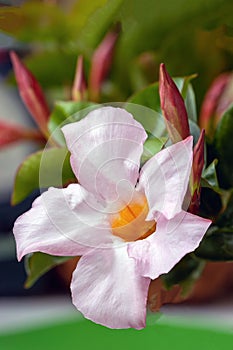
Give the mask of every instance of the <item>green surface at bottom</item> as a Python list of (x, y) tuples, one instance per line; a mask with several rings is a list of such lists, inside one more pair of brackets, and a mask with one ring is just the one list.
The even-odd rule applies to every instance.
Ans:
[(161, 350), (165, 349), (194, 350), (218, 350), (233, 350), (233, 334), (219, 331), (189, 328), (176, 325), (163, 325), (159, 324), (151, 325), (141, 331), (137, 331), (132, 329), (126, 330), (111, 330), (101, 326), (96, 325), (89, 321), (84, 320), (61, 324), (19, 333), (0, 336), (0, 350), (66, 350), (81, 349), (86, 350), (93, 349), (97, 350), (132, 349), (156, 349)]

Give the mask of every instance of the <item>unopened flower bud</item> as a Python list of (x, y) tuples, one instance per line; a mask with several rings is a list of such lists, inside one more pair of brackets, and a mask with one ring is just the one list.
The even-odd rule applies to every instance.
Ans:
[(201, 177), (204, 165), (204, 145), (205, 135), (205, 131), (203, 128), (200, 135), (197, 143), (194, 148), (193, 153), (193, 162), (190, 181), (191, 202), (188, 210), (194, 214), (197, 214), (198, 212), (199, 207), (200, 203), (200, 195), (201, 189), (200, 185)]
[(31, 72), (27, 68), (22, 62), (13, 50), (10, 55), (14, 70), (16, 79), (18, 86), (20, 95), (25, 105), (37, 124), (40, 129), (45, 136), (48, 136), (48, 130), (47, 125), (50, 113), (45, 97), (39, 83)]
[(8, 121), (1, 120), (0, 123), (0, 148), (3, 148), (12, 144), (16, 142), (29, 140), (41, 143), (42, 142), (46, 142), (45, 138), (43, 136), (40, 131), (33, 129), (24, 127), (16, 124), (10, 123), (6, 122)]
[(206, 94), (204, 100), (202, 104), (200, 115), (199, 122), (200, 127), (205, 129), (208, 137), (212, 138), (218, 123), (222, 117), (225, 111), (226, 111), (233, 101), (233, 73), (223, 73), (214, 80)]
[(82, 101), (85, 97), (87, 86), (85, 78), (83, 62), (83, 56), (79, 56), (77, 61), (75, 77), (72, 89), (72, 99), (75, 101)]
[(116, 43), (119, 33), (119, 29), (109, 32), (104, 38), (100, 44), (95, 51), (93, 55), (90, 74), (89, 85), (90, 96), (91, 100), (96, 101), (100, 98), (99, 97), (101, 86), (107, 75), (109, 71), (112, 64), (113, 56)]
[(160, 72), (159, 91), (160, 95), (161, 107), (165, 120), (167, 127), (168, 132), (173, 144), (184, 139), (190, 135), (189, 125), (188, 121), (188, 117), (184, 101), (176, 85), (169, 75), (166, 69), (164, 64), (160, 64)]

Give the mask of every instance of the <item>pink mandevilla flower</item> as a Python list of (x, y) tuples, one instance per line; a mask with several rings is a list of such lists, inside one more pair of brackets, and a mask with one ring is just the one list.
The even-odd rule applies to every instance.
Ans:
[(62, 130), (65, 136), (68, 148), (71, 153), (71, 166), (80, 184), (72, 184), (63, 189), (51, 188), (35, 200), (30, 210), (17, 219), (14, 230), (17, 246), (18, 260), (26, 254), (38, 251), (58, 256), (82, 256), (73, 274), (71, 285), (72, 298), (75, 306), (88, 319), (111, 328), (133, 328), (140, 329), (145, 326), (148, 288), (151, 280), (168, 271), (186, 254), (194, 250), (199, 244), (211, 221), (186, 212), (181, 209), (187, 188), (192, 164), (192, 136), (167, 148), (154, 155), (140, 170), (140, 160), (147, 135), (142, 125), (133, 119), (132, 115), (120, 108), (104, 107), (91, 112), (81, 121), (64, 126)]

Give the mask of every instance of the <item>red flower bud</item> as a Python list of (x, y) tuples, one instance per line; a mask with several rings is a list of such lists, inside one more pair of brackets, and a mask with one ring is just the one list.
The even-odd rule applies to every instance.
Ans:
[(21, 61), (15, 52), (11, 52), (10, 55), (14, 70), (16, 79), (18, 86), (20, 95), (25, 105), (37, 124), (40, 129), (45, 136), (48, 136), (48, 130), (47, 125), (50, 113), (45, 97), (39, 84), (35, 77), (33, 75), (26, 67)]
[(201, 190), (200, 185), (201, 177), (204, 165), (204, 147), (205, 135), (205, 131), (203, 128), (200, 135), (197, 143), (194, 148), (193, 155), (193, 160), (192, 171), (190, 180), (191, 202), (188, 210), (194, 214), (197, 214), (198, 212), (199, 207), (200, 203), (200, 196)]
[(159, 91), (160, 95), (161, 107), (167, 127), (168, 132), (173, 144), (184, 139), (190, 135), (189, 125), (188, 121), (188, 117), (184, 101), (176, 85), (167, 72), (164, 64), (160, 64), (160, 69)]
[(85, 78), (83, 63), (83, 56), (79, 56), (77, 61), (75, 77), (72, 89), (72, 99), (75, 101), (80, 101), (84, 99), (87, 88), (87, 86)]
[(200, 113), (199, 122), (200, 127), (205, 129), (208, 136), (212, 137), (217, 125), (223, 114), (229, 106), (233, 101), (232, 84), (229, 83), (232, 81), (232, 73), (223, 73), (214, 80), (206, 94), (202, 105)]
[(99, 98), (101, 86), (109, 71), (112, 63), (115, 46), (119, 35), (118, 30), (108, 33), (100, 44), (95, 51), (93, 55), (90, 73), (89, 85), (90, 91), (90, 98), (96, 102)]
[(46, 142), (45, 139), (42, 134), (38, 131), (33, 129), (27, 128), (25, 128), (19, 125), (11, 123), (1, 120), (0, 123), (0, 148), (2, 148), (11, 144), (15, 142), (26, 140), (30, 140), (38, 142)]

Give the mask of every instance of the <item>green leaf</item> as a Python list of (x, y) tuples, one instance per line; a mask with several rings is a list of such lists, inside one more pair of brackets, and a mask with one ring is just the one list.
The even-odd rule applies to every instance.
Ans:
[[(161, 114), (159, 91), (159, 83), (157, 82), (152, 84), (140, 91), (131, 96), (128, 100), (128, 102), (145, 106)], [(177, 77), (173, 79), (182, 95), (184, 99), (189, 119), (195, 122), (197, 121), (196, 102), (194, 92), (192, 86), (189, 81), (195, 77), (193, 75), (186, 77)]]
[(217, 225), (221, 227), (233, 227), (233, 189), (227, 193), (228, 197), (226, 202), (225, 205), (225, 209), (221, 215), (219, 216), (217, 221), (216, 224)]
[(193, 136), (193, 141), (194, 145), (197, 143), (200, 135), (200, 129), (199, 127), (193, 120), (189, 119), (190, 134)]
[(183, 258), (174, 266), (172, 270), (166, 274), (162, 275), (162, 279), (165, 287), (169, 289), (174, 285), (178, 284), (182, 287), (183, 291), (182, 290), (183, 295), (186, 295), (189, 291), (193, 285), (200, 276), (203, 270), (205, 263), (201, 259), (197, 259), (193, 254), (188, 254)]
[(70, 5), (66, 9), (58, 4), (49, 2), (28, 1), (24, 3), (19, 7), (3, 8), (0, 9), (1, 19), (1, 29), (17, 37), (20, 41), (33, 42), (54, 43), (49, 48), (68, 47), (72, 44), (86, 49), (96, 45), (103, 34), (112, 24), (115, 16), (122, 4), (124, 0), (95, 0), (89, 1), (83, 0), (79, 0)]
[(39, 252), (37, 252), (27, 256), (25, 259), (25, 267), (27, 275), (27, 278), (25, 284), (25, 288), (29, 288), (43, 275), (50, 270), (56, 266), (61, 264), (71, 259), (71, 257), (67, 257), (53, 256)]
[[(117, 76), (121, 81), (122, 87), (129, 88), (131, 82), (129, 76), (132, 64), (136, 56), (145, 51), (149, 52), (153, 50), (156, 54), (156, 59), (155, 64), (159, 65), (159, 62), (165, 62), (169, 71), (173, 74), (179, 71), (179, 74), (187, 74), (187, 72), (198, 72), (202, 78), (195, 82), (200, 101), (211, 80), (215, 76), (221, 71), (222, 57), (222, 51), (216, 44), (216, 40), (226, 41), (224, 46), (225, 50), (230, 50), (225, 30), (220, 34), (214, 30), (210, 33), (202, 28), (211, 23), (213, 29), (224, 27), (228, 17), (232, 21), (232, 4), (227, 0), (205, 0), (205, 9), (203, 12), (203, 1), (198, 0), (187, 5), (187, 1), (183, 0), (171, 1), (173, 0), (160, 0), (156, 1), (146, 0), (134, 0), (133, 5), (131, 1), (124, 1), (124, 6), (120, 13), (123, 30), (123, 35), (118, 47), (117, 64)], [(225, 61), (231, 66), (232, 59), (230, 54), (229, 60)], [(156, 75), (153, 70), (151, 76)], [(211, 61), (208, 59), (211, 55)]]
[(233, 141), (232, 143), (233, 135), (233, 104), (224, 114), (221, 120), (218, 125), (214, 138), (214, 144), (217, 152), (217, 156), (219, 161), (217, 168), (219, 177), (220, 184), (225, 188), (233, 187), (233, 164), (232, 160), (233, 150)]
[[(168, 135), (164, 119), (160, 108), (159, 85), (157, 81), (156, 83), (152, 84), (140, 91), (130, 97), (124, 107), (131, 113), (133, 114), (134, 118), (142, 124), (148, 134), (151, 134), (157, 138), (168, 138)], [(179, 90), (183, 92), (185, 101), (189, 107), (190, 118), (189, 121), (190, 131), (194, 138), (194, 144), (197, 142), (200, 134), (200, 130), (196, 122), (196, 109), (195, 98), (190, 81), (194, 76), (188, 76), (190, 77), (178, 78), (173, 78)]]
[(219, 187), (216, 171), (216, 166), (218, 162), (218, 160), (216, 159), (205, 169), (204, 170), (202, 174), (202, 177), (210, 186), (215, 187)]
[(55, 140), (61, 145), (65, 145), (65, 140), (63, 134), (60, 129), (66, 124), (75, 122), (80, 120), (86, 116), (90, 111), (96, 108), (97, 104), (91, 102), (87, 102), (83, 101), (79, 102), (68, 101), (66, 102), (62, 101), (58, 101), (55, 105), (54, 109), (50, 117), (48, 128), (52, 135)]
[(69, 159), (70, 155), (66, 148), (53, 148), (37, 152), (29, 156), (21, 165), (16, 175), (13, 193), (12, 198), (12, 204), (14, 205), (19, 203), (23, 200), (32, 192), (37, 189), (42, 188), (46, 188), (52, 186), (59, 187), (70, 182), (74, 182), (78, 180), (76, 180), (70, 165)]
[(218, 228), (216, 225), (215, 227), (211, 227), (202, 241), (199, 247), (195, 250), (195, 255), (203, 259), (213, 261), (233, 261), (233, 227)]
[(0, 10), (1, 17), (1, 29), (16, 36), (20, 41), (31, 42), (37, 42), (41, 41), (46, 42), (64, 42), (72, 33), (72, 28), (69, 21), (67, 19), (65, 12), (58, 6), (46, 3), (42, 3), (33, 1), (27, 1), (19, 7), (6, 8), (6, 7)]
[(141, 166), (153, 156), (161, 150), (165, 144), (167, 140), (167, 138), (158, 138), (150, 134), (144, 144), (143, 153), (141, 159)]
[[(204, 215), (206, 217), (211, 217), (211, 211), (208, 210), (208, 206), (211, 210), (217, 205), (217, 210), (214, 216), (219, 217), (216, 223), (219, 226), (227, 226), (225, 219), (222, 219), (224, 223), (220, 225), (219, 219), (223, 218), (226, 209), (230, 202), (231, 192), (223, 189), (219, 187), (218, 179), (216, 171), (216, 167), (218, 163), (218, 159), (216, 159), (203, 171), (201, 180), (202, 194), (202, 209), (207, 209)], [(224, 214), (219, 216), (219, 211)], [(233, 226), (233, 220), (231, 225)], [(221, 206), (218, 205), (221, 203)], [(211, 192), (214, 191), (215, 193)], [(232, 213), (233, 215), (233, 210)]]
[(129, 103), (141, 105), (149, 108), (160, 113), (161, 113), (160, 103), (159, 90), (159, 85), (157, 81), (156, 83), (152, 84), (140, 91), (131, 96), (128, 100)]
[(219, 185), (216, 170), (216, 165), (218, 164), (218, 160), (216, 159), (203, 171), (201, 181), (201, 187), (212, 189), (214, 191), (219, 194), (224, 194), (224, 192), (223, 190), (219, 188)]
[(211, 219), (215, 221), (215, 218), (218, 216), (222, 209), (223, 203), (222, 197), (224, 197), (220, 191), (220, 189), (218, 190), (219, 189), (214, 190), (207, 182), (203, 186), (203, 182), (205, 182), (205, 180), (201, 179), (201, 187), (202, 185), (201, 192), (201, 200), (200, 213), (203, 217)]
[(77, 60), (77, 52), (70, 52), (69, 50), (65, 50), (58, 53), (57, 54), (57, 50), (52, 51), (50, 50), (45, 50), (41, 52), (34, 52), (25, 58), (24, 61), (26, 65), (33, 73), (38, 79), (43, 89), (58, 87), (63, 90), (64, 84), (71, 85), (73, 81), (74, 77)]
[(83, 0), (79, 1), (75, 5), (73, 11), (73, 15), (71, 18), (74, 28), (76, 34), (78, 29), (79, 33), (78, 37), (79, 45), (83, 50), (87, 50), (88, 47), (93, 47), (97, 45), (100, 41), (105, 33), (109, 30), (113, 23), (119, 22), (119, 19), (115, 20), (117, 12), (121, 9), (121, 7), (124, 2), (123, 0), (95, 0), (89, 1)]
[(187, 111), (189, 119), (197, 123), (197, 118), (196, 101), (195, 94), (192, 86), (190, 82), (193, 79), (197, 76), (194, 74), (195, 75), (188, 76), (184, 78), (182, 89), (180, 90), (183, 98), (185, 102), (185, 104)]
[(168, 138), (168, 136), (165, 123), (162, 114), (157, 112), (154, 110), (143, 105), (134, 103), (126, 102), (123, 106), (123, 108), (133, 115), (134, 119), (135, 119), (140, 123), (142, 124), (148, 135), (152, 135), (156, 138), (161, 138), (165, 137)]

